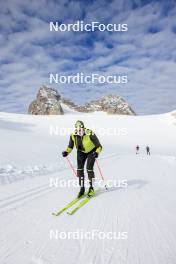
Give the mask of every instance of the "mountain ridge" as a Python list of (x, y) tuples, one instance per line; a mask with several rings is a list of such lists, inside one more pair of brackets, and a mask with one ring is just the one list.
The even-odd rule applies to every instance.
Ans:
[(83, 113), (92, 113), (96, 111), (106, 112), (107, 114), (124, 115), (137, 115), (134, 111), (129, 105), (121, 96), (115, 95), (109, 95), (103, 96), (97, 99), (92, 100), (88, 102), (83, 105), (78, 105), (69, 99), (63, 97), (63, 99), (56, 89), (47, 87), (48, 86), (41, 86), (37, 94), (36, 99), (31, 102), (28, 108), (28, 114), (39, 115), (61, 115), (65, 114), (63, 109), (62, 107), (62, 103), (69, 107), (71, 109), (78, 112)]

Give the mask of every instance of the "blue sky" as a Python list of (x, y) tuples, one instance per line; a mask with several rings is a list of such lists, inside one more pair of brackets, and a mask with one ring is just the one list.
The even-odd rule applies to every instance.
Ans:
[[(42, 84), (49, 84), (49, 73), (73, 74), (78, 72), (108, 74), (120, 74), (128, 76), (129, 84), (121, 85), (114, 84), (94, 85), (64, 85), (60, 84), (52, 85), (64, 96), (71, 99), (80, 104), (107, 94), (115, 94), (123, 96), (138, 114), (150, 114), (161, 113), (176, 109), (176, 1), (156, 0), (118, 0), (106, 1), (100, 0), (96, 1), (90, 0), (79, 1), (57, 0), (33, 0), (29, 1), (19, 0), (0, 0), (0, 111), (25, 113), (30, 102), (35, 98), (37, 91)], [(73, 32), (49, 32), (49, 21), (58, 21), (66, 24), (76, 22), (78, 19), (87, 22), (97, 21), (103, 23), (128, 23), (128, 31), (120, 33), (96, 32), (89, 33)]]

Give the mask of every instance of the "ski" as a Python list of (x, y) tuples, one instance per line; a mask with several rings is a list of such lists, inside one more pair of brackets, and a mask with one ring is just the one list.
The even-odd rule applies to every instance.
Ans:
[(76, 203), (81, 199), (85, 197), (87, 195), (87, 191), (85, 194), (78, 198), (79, 197), (77, 197), (69, 203), (64, 207), (58, 211), (57, 212), (53, 212), (52, 215), (57, 216), (58, 216), (68, 209)]
[(84, 205), (94, 196), (97, 194), (98, 190), (95, 190), (94, 194), (90, 196), (88, 196), (79, 203), (72, 211), (68, 211), (67, 214), (72, 215), (76, 212)]

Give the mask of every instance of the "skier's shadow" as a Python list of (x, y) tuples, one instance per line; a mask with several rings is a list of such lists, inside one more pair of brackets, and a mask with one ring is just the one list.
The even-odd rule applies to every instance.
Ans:
[(131, 186), (135, 188), (135, 189), (139, 189), (143, 188), (147, 183), (148, 185), (148, 181), (143, 180), (139, 179), (132, 179), (134, 180), (127, 181), (128, 186)]
[(106, 193), (116, 191), (122, 190), (127, 191), (133, 189), (139, 189), (143, 188), (147, 183), (148, 185), (148, 182), (140, 179), (132, 179), (134, 180), (127, 181), (127, 186), (123, 187), (125, 186), (121, 187), (123, 186), (109, 187), (108, 186), (106, 190), (106, 188), (100, 190), (96, 195), (97, 196), (103, 194), (101, 193)]

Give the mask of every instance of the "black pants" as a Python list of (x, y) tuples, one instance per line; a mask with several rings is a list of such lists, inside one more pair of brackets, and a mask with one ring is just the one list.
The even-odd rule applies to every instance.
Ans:
[(92, 186), (92, 180), (95, 176), (94, 175), (93, 166), (94, 168), (95, 158), (94, 159), (93, 154), (94, 150), (90, 151), (92, 152), (86, 153), (79, 151), (77, 151), (77, 174), (79, 178), (79, 185), (82, 187), (84, 187), (84, 166), (87, 159), (86, 170), (87, 168), (88, 177), (90, 185), (91, 188)]

